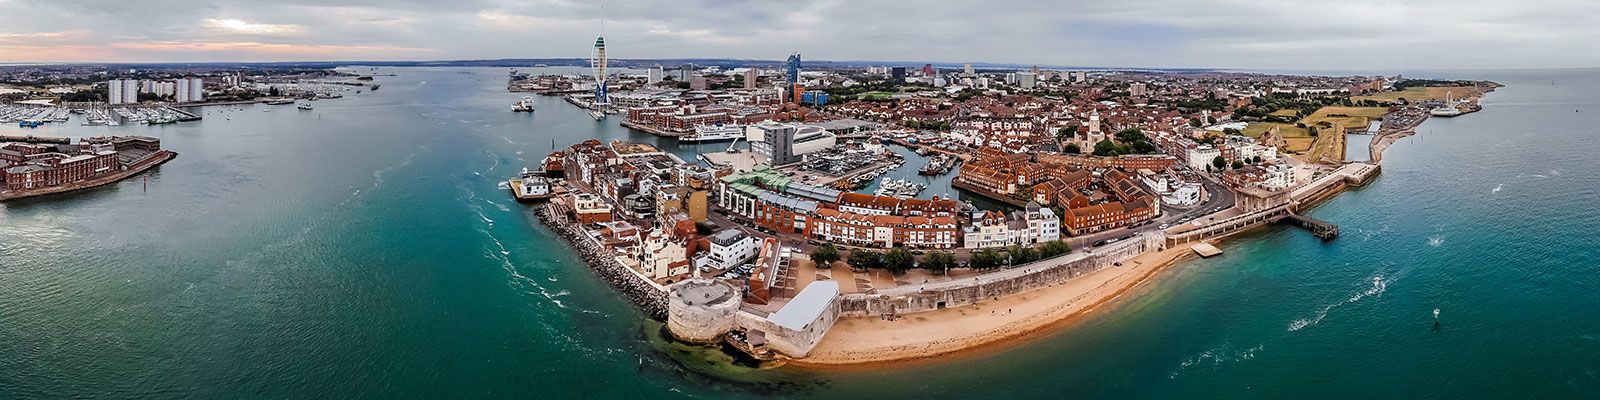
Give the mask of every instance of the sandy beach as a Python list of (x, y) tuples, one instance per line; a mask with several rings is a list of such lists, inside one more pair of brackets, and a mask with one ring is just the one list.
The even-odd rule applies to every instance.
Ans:
[(1123, 263), (1122, 267), (1114, 267), (1088, 274), (1051, 287), (971, 306), (904, 315), (893, 321), (872, 317), (841, 318), (809, 357), (790, 362), (795, 365), (816, 368), (854, 368), (884, 363), (914, 362), (959, 352), (996, 348), (1043, 336), (1035, 333), (1062, 328), (1099, 309), (1178, 260), (1194, 255), (1186, 245), (1163, 251), (1144, 254)]

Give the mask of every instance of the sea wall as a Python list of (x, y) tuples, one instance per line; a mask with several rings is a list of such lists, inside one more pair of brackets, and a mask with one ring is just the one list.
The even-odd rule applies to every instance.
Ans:
[(587, 265), (651, 318), (662, 321), (666, 321), (668, 308), (667, 293), (664, 288), (626, 267), (616, 260), (615, 254), (604, 248), (579, 225), (556, 206), (546, 204), (537, 206), (536, 214), (538, 219), (557, 233), (571, 245)]
[(1063, 256), (971, 278), (925, 285), (905, 285), (877, 293), (860, 293), (843, 296), (840, 301), (840, 314), (844, 316), (873, 316), (905, 314), (964, 306), (1030, 291), (1061, 283), (1073, 278), (1104, 269), (1148, 251), (1158, 250), (1164, 245), (1159, 233), (1149, 233), (1133, 239), (1094, 249), (1090, 252), (1076, 252)]

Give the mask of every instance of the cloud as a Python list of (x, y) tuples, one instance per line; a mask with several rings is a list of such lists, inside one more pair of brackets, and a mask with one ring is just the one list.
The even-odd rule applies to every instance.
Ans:
[(289, 24), (269, 24), (257, 23), (236, 19), (224, 19), (208, 18), (203, 20), (203, 26), (219, 33), (249, 35), (265, 35), (269, 36), (298, 34), (303, 30), (301, 26)]
[[(989, 1), (925, 0), (911, 3), (880, 0), (732, 1), (724, 0), (642, 0), (605, 3), (574, 0), (144, 0), (0, 1), (0, 14), (8, 17), (0, 32), (0, 45), (89, 49), (80, 61), (212, 61), (282, 59), (409, 58), (452, 59), (586, 57), (604, 16), (607, 43), (616, 58), (745, 58), (777, 60), (796, 50), (813, 60), (881, 60), (1014, 63), (1081, 66), (1368, 69), (1600, 66), (1600, 2), (1581, 0), (1345, 0), (1144, 0), (1140, 1), (1038, 0)], [(0, 62), (32, 61), (66, 52), (0, 52)]]

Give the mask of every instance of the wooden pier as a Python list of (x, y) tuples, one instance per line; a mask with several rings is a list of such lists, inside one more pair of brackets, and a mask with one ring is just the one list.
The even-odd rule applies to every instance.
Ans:
[(1333, 223), (1305, 216), (1291, 212), (1282, 220), (1311, 231), (1316, 237), (1324, 241), (1332, 240), (1339, 235), (1339, 227)]

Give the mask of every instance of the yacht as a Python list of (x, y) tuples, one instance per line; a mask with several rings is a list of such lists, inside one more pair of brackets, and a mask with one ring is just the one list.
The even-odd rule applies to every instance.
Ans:
[(533, 97), (525, 96), (519, 101), (514, 104), (512, 108), (512, 112), (531, 112), (535, 111), (534, 102)]
[(311, 110), (314, 108), (308, 103), (301, 103), (296, 106), (298, 110)]
[(700, 125), (695, 127), (695, 133), (691, 135), (679, 137), (678, 140), (681, 143), (697, 143), (727, 141), (736, 140), (744, 136), (744, 127), (736, 125)]
[(603, 120), (607, 114), (599, 110), (595, 110), (590, 112), (590, 116), (597, 121)]

